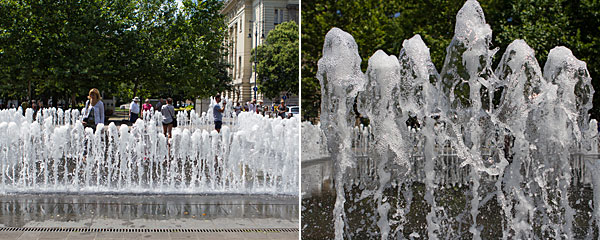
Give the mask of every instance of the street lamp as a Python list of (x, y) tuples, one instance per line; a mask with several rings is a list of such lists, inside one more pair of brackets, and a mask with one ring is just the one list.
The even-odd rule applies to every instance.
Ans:
[[(254, 60), (254, 80), (255, 78), (254, 85), (254, 89), (253, 87), (254, 93), (254, 100), (257, 100), (257, 62), (258, 64), (257, 57), (257, 49), (256, 51), (258, 44), (258, 33), (256, 24), (259, 22), (249, 20), (250, 23), (253, 23), (252, 26), (254, 29), (254, 37), (255, 35), (254, 44), (255, 53)], [(249, 29), (250, 33), (248, 35), (249, 38), (252, 38), (252, 29)], [(264, 39), (264, 32), (261, 36), (261, 39)]]
[[(254, 86), (253, 91), (254, 89), (254, 99), (256, 99), (256, 95), (257, 87), (256, 80), (257, 76), (256, 69), (257, 57), (257, 53), (255, 49), (254, 64), (254, 80), (255, 78)], [(248, 35), (249, 38), (252, 38), (252, 28), (256, 29), (255, 30), (255, 34), (254, 49), (256, 48), (257, 44), (257, 37), (256, 39), (257, 34), (256, 25), (255, 27), (256, 22), (252, 20), (249, 20), (250, 23), (253, 23), (251, 28), (249, 30), (250, 33)], [(251, 40), (252, 42), (252, 39)]]
[(256, 23), (253, 24), (255, 31), (255, 44), (254, 48), (255, 50), (254, 69), (254, 80), (255, 78), (254, 85), (254, 89), (253, 87), (254, 93), (254, 100), (258, 99), (257, 98), (257, 51), (258, 39)]

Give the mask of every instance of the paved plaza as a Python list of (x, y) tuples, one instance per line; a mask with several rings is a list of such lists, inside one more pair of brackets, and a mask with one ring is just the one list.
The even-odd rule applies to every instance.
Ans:
[(203, 195), (76, 195), (2, 195), (0, 202), (0, 239), (298, 239), (298, 198), (290, 196)]

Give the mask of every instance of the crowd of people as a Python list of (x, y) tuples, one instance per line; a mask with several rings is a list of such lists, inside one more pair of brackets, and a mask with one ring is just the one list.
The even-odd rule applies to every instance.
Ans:
[(5, 109), (17, 109), (16, 105), (13, 103), (0, 103), (0, 109), (4, 110)]
[[(287, 118), (291, 117), (293, 115), (287, 113), (288, 109), (283, 98), (279, 105), (270, 107), (264, 105), (262, 100), (258, 101), (258, 105), (255, 100), (246, 103), (242, 109), (238, 101), (232, 109), (237, 115), (243, 111), (248, 112), (253, 112), (265, 116)], [(172, 128), (177, 124), (175, 116), (176, 116), (172, 98), (165, 99), (167, 100), (160, 99), (156, 105), (156, 109), (162, 114), (163, 118), (162, 124), (163, 126), (163, 131), (166, 137), (171, 138), (172, 134)], [(129, 107), (129, 120), (132, 124), (146, 112), (151, 110), (153, 106), (150, 104), (150, 100), (146, 99), (144, 104), (140, 107), (140, 100), (138, 97), (134, 97)], [(215, 128), (216, 132), (220, 132), (222, 125), (223, 112), (225, 111), (227, 103), (226, 101), (221, 101), (222, 99), (220, 95), (216, 95), (215, 98), (216, 103), (213, 107), (213, 115)]]
[[(166, 100), (161, 98), (156, 105), (155, 111), (156, 110), (160, 112), (163, 118), (162, 122), (163, 132), (165, 135), (165, 137), (172, 138), (172, 128), (177, 125), (176, 119), (176, 115), (174, 106), (172, 98), (167, 98)], [(153, 108), (150, 102), (150, 99), (146, 99), (143, 105), (139, 105), (140, 101), (139, 97), (134, 97), (131, 102), (129, 108), (129, 122), (134, 123), (139, 118), (143, 118), (143, 114), (148, 114)]]
[[(97, 88), (92, 88), (89, 92), (82, 112), (82, 122), (85, 127), (89, 127), (95, 129), (98, 124), (105, 124), (105, 110), (101, 95)], [(271, 106), (264, 105), (262, 100), (258, 101), (254, 100), (246, 102), (242, 107), (238, 101), (231, 109), (238, 115), (242, 112), (251, 112), (265, 116), (272, 117), (291, 118), (292, 114), (288, 112), (288, 108), (282, 98), (280, 104), (276, 105), (272, 104)], [(176, 113), (172, 98), (164, 99), (160, 98), (154, 109), (160, 112), (163, 118), (162, 122), (164, 137), (172, 138), (172, 128), (177, 126)], [(143, 118), (143, 114), (150, 112), (153, 108), (150, 99), (145, 99), (145, 103), (140, 106), (140, 98), (135, 96), (129, 106), (128, 115), (128, 122), (135, 123), (138, 118)], [(213, 107), (214, 129), (219, 133), (222, 126), (223, 114), (227, 106), (227, 102), (222, 100), (221, 95), (216, 95), (215, 98), (216, 103)], [(30, 106), (33, 110), (35, 119), (38, 112), (44, 108), (44, 102), (40, 100), (32, 100)], [(7, 106), (2, 105), (0, 107), (7, 108)]]
[(245, 103), (246, 104), (242, 107), (238, 101), (236, 104), (233, 108), (237, 115), (242, 112), (253, 112), (265, 116), (274, 117), (289, 118), (293, 116), (292, 113), (288, 114), (288, 109), (285, 103), (285, 100), (281, 99), (279, 105), (272, 104), (272, 106), (268, 106), (264, 105), (262, 100), (259, 100), (257, 105), (256, 99)]
[[(82, 123), (87, 127), (95, 128), (100, 123), (104, 124), (104, 108), (99, 91), (95, 88), (92, 88), (89, 93), (88, 99), (83, 110), (82, 109), (83, 118)], [(163, 117), (162, 124), (165, 137), (172, 138), (172, 128), (176, 123), (175, 110), (172, 104), (173, 102), (172, 98), (167, 98), (166, 101), (162, 99), (158, 102), (156, 109), (159, 109)], [(142, 114), (149, 112), (152, 108), (152, 107), (148, 98), (140, 108), (139, 104), (140, 100), (139, 97), (135, 97), (130, 105), (129, 112), (129, 122), (134, 123), (139, 118), (144, 116)]]

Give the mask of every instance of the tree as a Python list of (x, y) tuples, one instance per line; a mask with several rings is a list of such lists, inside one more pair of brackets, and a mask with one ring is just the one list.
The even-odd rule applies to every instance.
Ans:
[(227, 53), (226, 49), (223, 43), (227, 33), (227, 28), (224, 17), (219, 12), (223, 5), (223, 1), (197, 1), (185, 0), (183, 4), (183, 8), (169, 32), (169, 43), (167, 47), (171, 49), (168, 59), (169, 76), (172, 80), (169, 87), (173, 90), (174, 96), (185, 98), (207, 97), (231, 89), (231, 79), (227, 72), (229, 66), (224, 57)]
[(337, 27), (352, 34), (357, 42), (360, 55), (363, 59), (362, 65), (365, 70), (367, 60), (375, 49), (384, 48), (390, 37), (386, 28), (390, 27), (391, 19), (397, 11), (398, 3), (381, 0), (368, 0), (346, 1), (322, 0), (324, 1), (303, 1), (302, 28), (302, 116), (305, 121), (316, 118), (320, 109), (320, 86), (316, 77), (317, 63), (322, 55), (322, 50), (325, 34), (333, 27)]
[[(362, 66), (364, 72), (368, 58), (380, 48), (389, 54), (399, 54), (403, 40), (419, 34), (430, 49), (431, 59), (439, 71), (446, 55), (446, 49), (454, 34), (455, 16), (465, 1), (436, 0), (422, 1), (417, 0), (401, 1), (360, 0), (350, 2), (346, 1), (323, 0), (323, 1), (303, 1), (302, 28), (302, 107), (304, 120), (313, 120), (317, 118), (320, 107), (320, 85), (315, 77), (317, 70), (317, 62), (321, 56), (325, 33), (333, 27), (337, 27), (352, 34), (358, 45), (360, 55), (363, 59)], [(565, 46), (571, 49), (576, 57), (587, 62), (594, 88), (600, 90), (600, 62), (600, 2), (592, 0), (491, 0), (480, 2), (485, 14), (487, 22), (493, 30), (493, 47), (499, 47), (498, 55), (494, 59), (495, 66), (499, 62), (501, 55), (509, 44), (516, 39), (524, 39), (536, 52), (536, 56), (541, 66), (545, 64), (548, 52), (556, 46)], [(600, 119), (600, 91), (594, 95), (594, 107), (590, 111), (592, 118)]]
[(274, 99), (279, 97), (283, 92), (299, 95), (298, 80), (298, 54), (299, 46), (298, 25), (292, 21), (278, 24), (267, 36), (265, 43), (252, 50), (253, 59), (258, 59), (257, 69), (258, 79), (258, 89), (268, 98)]
[(226, 53), (222, 45), (226, 32), (224, 17), (219, 12), (224, 2), (217, 0), (195, 1), (185, 0), (179, 9), (175, 0), (115, 0), (111, 1), (95, 0), (86, 1), (74, 0), (59, 1), (43, 0), (36, 1), (30, 0), (17, 1), (8, 0), (0, 2), (0, 97), (15, 99), (48, 98), (52, 96), (65, 99), (83, 100), (91, 87), (99, 88), (101, 92), (128, 98), (141, 94), (148, 96), (162, 96), (167, 95), (185, 98), (204, 97), (226, 89), (231, 81), (226, 72), (227, 65), (222, 58)]
[(544, 67), (549, 51), (556, 46), (565, 46), (572, 50), (574, 56), (585, 62), (592, 78), (592, 84), (596, 92), (593, 98), (593, 107), (590, 111), (591, 117), (596, 119), (600, 118), (600, 15), (600, 2), (589, 0), (570, 1), (566, 0), (520, 0), (512, 3), (506, 12), (505, 18), (499, 20), (498, 29), (494, 29), (498, 36), (493, 39), (499, 44), (502, 52), (514, 39), (524, 39), (534, 50), (540, 66)]
[[(7, 69), (0, 78), (8, 86), (15, 86), (12, 90), (18, 93), (27, 93), (28, 99), (34, 95), (46, 99), (51, 96), (64, 97), (82, 95), (86, 95), (90, 87), (95, 86), (102, 89), (105, 85), (115, 77), (114, 65), (109, 56), (114, 50), (112, 39), (119, 34), (118, 30), (128, 27), (122, 23), (129, 17), (123, 12), (117, 12), (112, 9), (126, 9), (131, 5), (130, 1), (118, 0), (109, 2), (97, 0), (93, 1), (17, 1), (3, 2), (2, 8), (6, 14), (2, 14), (0, 28), (4, 34), (0, 38), (0, 49), (5, 49), (0, 57), (0, 64)], [(8, 89), (2, 93), (3, 97), (14, 97), (4, 94)]]

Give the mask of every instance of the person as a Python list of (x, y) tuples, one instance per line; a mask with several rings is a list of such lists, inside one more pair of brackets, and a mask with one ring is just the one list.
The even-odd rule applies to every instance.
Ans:
[(162, 107), (164, 104), (163, 100), (164, 101), (162, 98), (159, 98), (159, 100), (156, 106), (155, 110), (161, 111), (162, 109)]
[(173, 122), (175, 118), (175, 113), (174, 108), (172, 105), (173, 101), (172, 98), (168, 98), (166, 102), (166, 105), (163, 105), (160, 111), (163, 116), (163, 120), (162, 122), (163, 128), (163, 132), (165, 136), (166, 137), (171, 138), (172, 134)]
[(270, 109), (272, 117), (276, 118), (277, 117), (277, 113), (276, 110), (277, 106), (273, 103), (272, 102)]
[(253, 99), (248, 105), (249, 110), (248, 108), (248, 110), (251, 112), (256, 113), (256, 100)]
[(223, 107), (220, 106), (219, 103), (221, 101), (221, 97), (220, 95), (216, 95), (215, 98), (216, 103), (213, 107), (213, 113), (215, 128), (215, 130), (219, 133), (222, 126), (222, 113), (223, 113), (225, 109), (226, 103), (227, 102), (223, 101)]
[(144, 104), (142, 106), (142, 117), (143, 117), (145, 113), (149, 113), (150, 109), (151, 111), (152, 105), (150, 103), (150, 99), (146, 99)]
[(277, 109), (278, 115), (279, 116), (282, 118), (286, 118), (287, 107), (285, 105), (285, 100), (281, 99), (280, 104)]
[(255, 106), (256, 112), (257, 114), (264, 115), (263, 102), (262, 100), (259, 100), (257, 105)]
[(31, 102), (31, 107), (33, 111), (33, 120), (36, 120), (38, 111), (38, 107), (36, 102), (37, 101), (33, 100)]
[(236, 102), (236, 106), (234, 107), (235, 113), (236, 111), (236, 116), (239, 115), (242, 110), (239, 102)]
[(129, 118), (131, 123), (133, 124), (138, 119), (140, 111), (139, 102), (139, 97), (135, 97), (130, 105), (129, 114)]
[(83, 118), (82, 122), (85, 127), (90, 127), (95, 130), (97, 125), (101, 123), (104, 124), (105, 115), (104, 110), (104, 106), (98, 89), (92, 88), (89, 92), (88, 99), (85, 104), (85, 107), (82, 112)]

